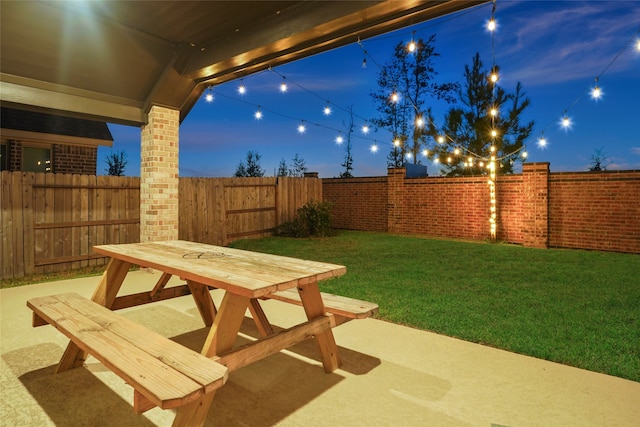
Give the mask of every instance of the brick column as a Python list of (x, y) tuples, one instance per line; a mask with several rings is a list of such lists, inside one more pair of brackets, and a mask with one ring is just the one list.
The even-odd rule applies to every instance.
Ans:
[(549, 214), (549, 163), (545, 162), (539, 163), (527, 163), (523, 164), (523, 188), (524, 192), (523, 221), (523, 242), (524, 246), (529, 247), (548, 248)]
[(140, 242), (178, 239), (179, 222), (178, 203), (178, 151), (179, 129), (179, 111), (157, 106), (153, 106), (148, 114), (148, 123), (141, 128), (141, 137), (140, 224)]
[(397, 232), (401, 232), (403, 217), (403, 189), (406, 172), (404, 168), (388, 168), (387, 194), (387, 206), (388, 232), (392, 233)]

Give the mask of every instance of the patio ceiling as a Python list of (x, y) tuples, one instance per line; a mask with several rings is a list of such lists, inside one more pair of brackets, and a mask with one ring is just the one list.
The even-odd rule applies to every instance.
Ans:
[(14, 1), (3, 0), (0, 4), (1, 25), (0, 66), (0, 100), (3, 106), (40, 111), (89, 119), (140, 126), (146, 122), (146, 113), (153, 104), (180, 110), (181, 121), (185, 118), (207, 86), (214, 85), (354, 42), (483, 3), (488, 0), (470, 1), (455, 0), (437, 1), (415, 0), (353, 1)]

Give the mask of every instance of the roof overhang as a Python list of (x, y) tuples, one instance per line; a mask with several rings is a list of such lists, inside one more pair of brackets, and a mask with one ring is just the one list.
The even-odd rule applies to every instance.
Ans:
[(3, 106), (33, 110), (94, 120), (139, 126), (145, 123), (147, 113), (153, 104), (180, 110), (182, 121), (208, 86), (218, 84), (361, 40), (487, 2), (455, 0), (435, 1), (416, 0), (352, 1), (70, 1), (19, 1), (3, 0), (0, 4), (1, 25), (0, 50), (0, 100)]

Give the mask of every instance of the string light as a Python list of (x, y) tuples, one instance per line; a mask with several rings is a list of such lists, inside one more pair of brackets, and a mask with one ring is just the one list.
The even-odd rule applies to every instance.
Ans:
[(323, 110), (324, 115), (327, 116), (331, 115), (332, 111), (332, 110), (328, 102), (327, 104)]
[(417, 48), (417, 46), (415, 40), (415, 31), (411, 34), (413, 34), (412, 39), (408, 44), (407, 47), (408, 52), (411, 53), (415, 52)]
[(287, 92), (288, 88), (288, 87), (285, 81), (285, 79), (283, 76), (283, 80), (280, 85), (280, 92), (284, 93)]
[(376, 153), (378, 151), (378, 147), (377, 144), (373, 144), (370, 148), (370, 150), (372, 153)]
[(303, 120), (303, 122), (300, 123), (297, 129), (298, 131), (298, 133), (303, 134), (306, 132), (306, 127)]
[(400, 147), (401, 143), (400, 139), (399, 138), (395, 138), (393, 141), (393, 145), (396, 147)]
[(246, 92), (246, 88), (241, 79), (241, 82), (238, 88), (238, 92), (240, 95), (244, 95)]
[(255, 119), (257, 120), (261, 120), (263, 116), (263, 114), (259, 106), (257, 110), (254, 114)]
[(422, 154), (424, 157), (428, 157), (429, 153), (430, 152), (426, 149), (423, 149)]
[(335, 140), (336, 144), (340, 145), (344, 142), (344, 138), (340, 135), (338, 135)]
[(565, 130), (569, 130), (572, 126), (572, 124), (571, 120), (567, 115), (563, 116), (560, 122), (561, 127), (565, 129)]
[(213, 102), (214, 98), (213, 91), (210, 85), (207, 90), (207, 95), (206, 93), (205, 98), (206, 102), (210, 103)]
[(399, 102), (400, 98), (399, 94), (395, 91), (391, 94), (390, 99), (392, 103), (396, 103)]
[(424, 120), (421, 115), (420, 115), (416, 117), (416, 123), (415, 121), (416, 127), (420, 128), (424, 127)]
[(363, 134), (368, 134), (370, 130), (368, 125), (364, 124), (366, 125), (363, 125), (361, 129)]
[(594, 87), (591, 92), (591, 96), (594, 100), (598, 100), (602, 97), (603, 93), (602, 91), (596, 83), (595, 87)]
[(487, 23), (487, 24), (486, 28), (491, 32), (495, 31), (497, 28), (497, 24), (494, 18), (492, 17)]
[(538, 143), (537, 143), (539, 148), (543, 149), (547, 147), (548, 143), (547, 139), (543, 136), (542, 136), (538, 139)]

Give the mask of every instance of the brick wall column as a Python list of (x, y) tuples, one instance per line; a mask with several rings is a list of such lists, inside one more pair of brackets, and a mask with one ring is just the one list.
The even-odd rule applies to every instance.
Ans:
[(527, 247), (531, 247), (548, 248), (549, 214), (549, 162), (541, 162), (539, 163), (527, 163), (523, 164), (523, 189), (524, 193), (523, 220), (523, 244)]
[(140, 222), (140, 242), (178, 239), (179, 222), (178, 203), (178, 158), (179, 126), (179, 111), (157, 106), (153, 106), (148, 114), (148, 123), (141, 128), (141, 135)]
[(388, 232), (392, 233), (397, 232), (401, 232), (401, 228), (403, 219), (403, 206), (404, 180), (406, 173), (405, 168), (388, 168), (387, 197), (387, 204)]

